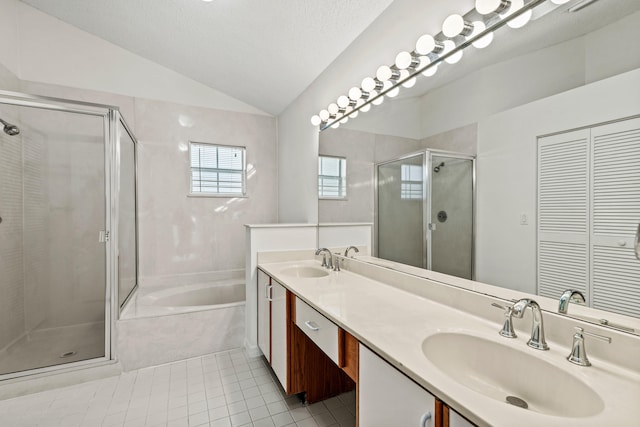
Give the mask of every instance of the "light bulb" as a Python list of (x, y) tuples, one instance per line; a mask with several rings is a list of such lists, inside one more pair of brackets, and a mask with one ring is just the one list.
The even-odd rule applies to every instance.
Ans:
[(414, 58), (412, 57), (411, 53), (404, 51), (399, 53), (396, 57), (395, 62), (396, 67), (400, 70), (403, 70), (408, 68), (411, 67), (414, 62)]
[(393, 76), (393, 72), (389, 66), (384, 65), (379, 67), (376, 73), (376, 75), (377, 79), (383, 82), (388, 81)]
[(342, 109), (346, 108), (348, 106), (350, 102), (348, 97), (343, 95), (341, 95), (337, 100), (337, 105)]
[(337, 120), (335, 123), (331, 125), (331, 128), (335, 129), (339, 128), (340, 124), (339, 120), (338, 122)]
[(434, 39), (434, 37), (428, 34), (425, 34), (418, 39), (416, 43), (416, 47), (415, 51), (420, 55), (426, 55), (430, 53), (437, 53), (441, 52), (443, 48), (442, 44)]
[(472, 26), (469, 22), (465, 21), (463, 17), (458, 14), (452, 14), (445, 19), (442, 26), (442, 32), (446, 37), (451, 38), (455, 37), (459, 35), (467, 35), (473, 30)]
[(365, 100), (361, 98), (356, 102), (356, 108), (361, 107), (365, 102)]
[(376, 86), (376, 82), (373, 78), (369, 77), (366, 77), (362, 82), (361, 86), (364, 91), (366, 92), (370, 92), (374, 90)]
[(510, 2), (506, 0), (476, 0), (476, 9), (480, 14), (485, 15), (493, 13), (499, 13), (509, 8)]
[(371, 104), (367, 104), (363, 106), (359, 111), (365, 113), (369, 111), (370, 111), (371, 107)]
[(346, 124), (348, 122), (349, 118), (350, 117), (345, 116), (345, 117), (341, 119), (339, 123), (344, 124)]
[(360, 88), (356, 87), (352, 87), (349, 91), (349, 98), (354, 101), (358, 101), (361, 97), (362, 96), (362, 92)]
[[(372, 101), (372, 104), (377, 106), (378, 105), (382, 104), (384, 101), (384, 96), (379, 96), (379, 97)], [(377, 92), (376, 95), (378, 95)]]
[[(508, 26), (515, 29), (520, 28), (526, 25), (530, 20), (532, 16), (532, 11), (530, 8), (528, 11), (507, 23)], [(501, 19), (505, 19), (524, 6), (524, 0), (511, 0), (511, 6), (507, 12), (501, 15), (500, 14)]]
[(386, 94), (389, 98), (393, 98), (397, 96), (399, 93), (399, 87), (395, 87), (388, 92)]
[[(482, 49), (490, 45), (493, 41), (494, 33), (492, 32), (473, 42), (473, 46), (477, 48)], [(486, 30), (486, 25), (481, 21), (476, 21), (472, 24), (474, 24), (474, 31), (468, 36), (471, 38), (475, 37), (478, 34)]]
[[(445, 59), (446, 62), (450, 64), (454, 64), (458, 62), (459, 62), (463, 55), (463, 52), (461, 49), (451, 56)], [(443, 54), (446, 54), (452, 51), (456, 46), (454, 42), (450, 40), (446, 40), (443, 42), (445, 47)]]
[(430, 77), (436, 74), (438, 68), (438, 64), (434, 65), (432, 65), (432, 66), (421, 73), (422, 75), (426, 77)]
[(328, 108), (327, 108), (330, 114), (332, 115), (336, 115), (339, 111), (339, 107), (336, 103), (333, 103), (329, 104)]
[[(416, 82), (416, 78), (415, 77), (410, 79), (403, 83), (402, 82), (402, 86), (406, 88), (410, 88), (414, 86)], [(411, 73), (407, 70), (401, 70), (399, 80), (404, 80), (408, 78), (410, 74)]]
[(330, 115), (329, 111), (324, 109), (319, 112), (319, 116), (322, 121), (326, 121), (329, 119)]
[(359, 113), (359, 111), (354, 111), (356, 112), (351, 113), (349, 117), (353, 119), (357, 118), (357, 117)]
[(319, 115), (315, 115), (311, 117), (311, 124), (314, 126), (318, 126), (320, 125), (322, 121)]

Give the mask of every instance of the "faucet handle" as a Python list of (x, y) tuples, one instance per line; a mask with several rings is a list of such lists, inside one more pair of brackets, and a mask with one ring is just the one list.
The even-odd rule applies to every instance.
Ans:
[(516, 338), (517, 336), (513, 328), (512, 318), (513, 310), (513, 306), (508, 306), (506, 307), (501, 305), (494, 302), (491, 304), (492, 306), (500, 309), (505, 310), (504, 316), (505, 320), (502, 328), (499, 332), (500, 335), (507, 338)]
[(340, 259), (339, 257), (341, 256), (340, 253), (335, 253), (333, 271), (337, 271), (337, 272), (341, 271), (340, 268)]
[(582, 366), (591, 366), (591, 364), (587, 357), (584, 341), (584, 335), (590, 336), (609, 343), (613, 340), (609, 337), (585, 331), (582, 327), (575, 327), (576, 332), (573, 336), (573, 340), (571, 353), (567, 356), (567, 360), (572, 363)]

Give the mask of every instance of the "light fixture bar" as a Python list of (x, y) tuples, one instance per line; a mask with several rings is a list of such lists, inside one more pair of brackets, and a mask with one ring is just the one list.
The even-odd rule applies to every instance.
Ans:
[[(494, 20), (485, 30), (480, 32), (472, 37), (467, 38), (454, 48), (445, 54), (442, 54), (425, 65), (411, 72), (406, 76), (396, 81), (388, 87), (383, 89), (373, 97), (369, 98), (359, 106), (354, 106), (352, 110), (338, 117), (330, 117), (327, 121), (320, 124), (320, 131), (324, 131), (356, 113), (364, 107), (371, 104), (379, 98), (383, 97), (390, 92), (399, 87), (413, 78), (416, 78), (425, 71), (433, 67), (437, 67), (442, 62), (462, 51), (477, 41), (499, 29), (538, 6), (549, 0), (532, 0), (505, 18)], [(438, 41), (450, 40), (440, 32), (433, 37)], [(475, 8), (464, 15), (465, 18), (470, 15), (477, 13)], [(489, 23), (494, 19), (489, 18)]]

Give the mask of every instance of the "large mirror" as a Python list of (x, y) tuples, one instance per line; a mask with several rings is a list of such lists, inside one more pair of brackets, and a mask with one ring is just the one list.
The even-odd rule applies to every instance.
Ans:
[[(386, 265), (440, 268), (428, 262), (438, 251), (450, 250), (445, 257), (454, 264), (464, 264), (463, 256), (471, 249), (472, 271), (440, 270), (446, 273), (517, 291), (541, 295), (546, 310), (558, 312), (558, 298), (569, 287), (585, 294), (589, 308), (570, 306), (568, 315), (599, 324), (605, 320), (620, 330), (640, 334), (640, 261), (633, 255), (634, 235), (640, 219), (640, 43), (640, 3), (636, 0), (600, 0), (578, 11), (566, 11), (573, 1), (517, 30), (500, 29), (492, 45), (484, 49), (467, 49), (460, 63), (441, 65), (434, 77), (422, 77), (416, 85), (340, 126), (320, 132), (319, 155), (346, 158), (346, 196), (319, 199), (319, 223), (372, 223), (374, 232), (372, 255), (395, 262)], [(411, 200), (411, 191), (423, 198), (435, 199), (436, 179), (454, 171), (454, 163), (438, 156), (475, 159), (472, 182), (444, 192), (447, 200), (470, 187), (473, 204), (458, 202), (473, 212), (473, 227), (463, 230), (472, 247), (452, 245), (453, 237), (425, 251), (415, 245), (406, 259), (397, 259), (399, 248), (384, 252), (380, 247), (384, 234), (379, 230), (384, 209), (380, 192), (390, 175), (381, 168), (399, 163), (396, 174), (398, 203), (414, 204), (416, 214), (394, 211), (397, 229), (391, 233), (409, 240), (402, 228), (412, 224), (419, 239), (427, 233), (435, 243), (443, 219), (453, 221), (456, 213)], [(423, 165), (424, 188), (412, 189), (411, 165)], [(446, 179), (457, 180), (468, 179), (461, 172)]]

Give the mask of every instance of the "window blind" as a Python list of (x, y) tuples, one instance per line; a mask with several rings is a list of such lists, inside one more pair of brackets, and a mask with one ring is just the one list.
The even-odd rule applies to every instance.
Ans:
[(239, 195), (245, 195), (245, 151), (244, 147), (225, 146), (203, 143), (190, 142), (191, 193), (196, 194)]
[(401, 199), (415, 200), (419, 200), (423, 199), (423, 167), (419, 165), (403, 164), (401, 167)]
[(336, 157), (319, 156), (319, 185), (318, 190), (320, 198), (346, 198), (346, 158)]

